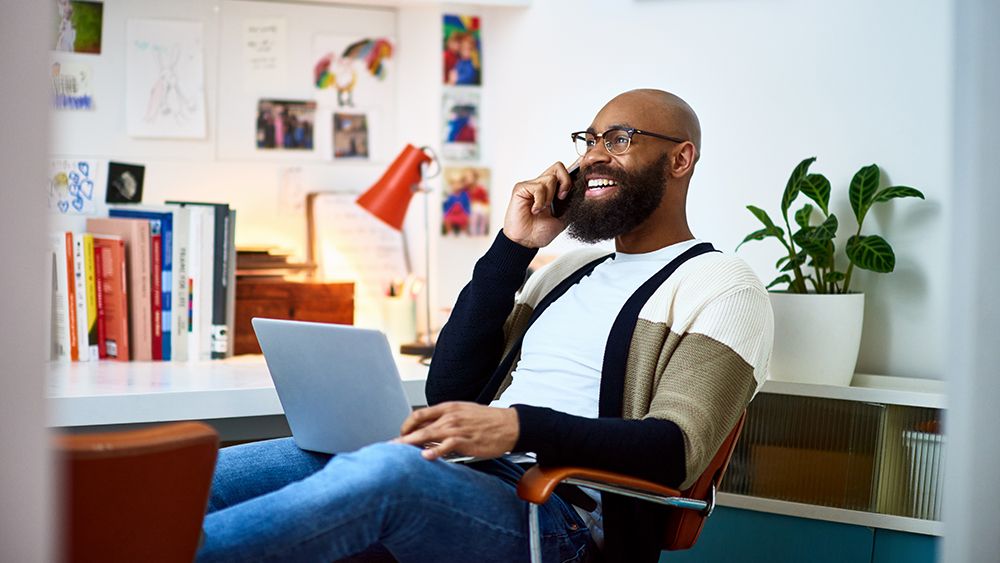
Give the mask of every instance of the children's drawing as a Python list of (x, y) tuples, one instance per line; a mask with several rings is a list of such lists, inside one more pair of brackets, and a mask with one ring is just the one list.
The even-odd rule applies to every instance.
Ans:
[(95, 178), (98, 167), (97, 161), (88, 160), (53, 159), (50, 163), (50, 171), (48, 185), (48, 199), (50, 212), (66, 215), (94, 215), (96, 211), (95, 204)]
[(478, 130), (479, 98), (478, 93), (459, 89), (449, 89), (444, 95), (443, 145), (442, 149), (443, 157), (450, 160), (475, 160), (479, 155)]
[(73, 110), (90, 110), (94, 109), (92, 90), (90, 79), (91, 74), (90, 65), (63, 61), (56, 61), (51, 64), (52, 92), (52, 101), (54, 109)]
[(481, 57), (480, 28), (479, 17), (445, 14), (443, 18), (443, 41), (444, 83), (450, 85), (480, 85), (482, 68)]
[(127, 125), (129, 135), (136, 137), (204, 138), (206, 133), (202, 23), (161, 20), (129, 20), (127, 28)]
[(487, 236), (489, 232), (489, 186), (490, 172), (488, 168), (465, 167), (451, 167), (444, 169), (443, 175), (445, 184), (443, 195), (442, 220), (441, 231), (443, 235)]
[(384, 101), (391, 96), (391, 90), (385, 91), (385, 80), (389, 73), (389, 67), (393, 53), (393, 43), (385, 38), (353, 40), (334, 36), (316, 36), (314, 43), (314, 50), (318, 59), (313, 68), (313, 83), (318, 90), (335, 92), (338, 107), (355, 107), (355, 95), (367, 104)]
[(56, 34), (55, 50), (59, 51), (94, 54), (101, 54), (103, 10), (103, 3), (99, 2), (86, 1), (56, 0), (56, 15), (58, 19)]

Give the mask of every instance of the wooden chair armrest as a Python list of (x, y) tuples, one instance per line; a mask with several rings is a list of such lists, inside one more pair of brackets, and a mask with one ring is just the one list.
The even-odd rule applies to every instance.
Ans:
[(179, 422), (149, 428), (120, 432), (83, 434), (61, 434), (54, 437), (55, 446), (59, 452), (77, 459), (89, 459), (106, 458), (122, 455), (152, 454), (157, 452), (202, 444), (211, 444), (214, 449), (218, 447), (218, 435), (212, 427), (200, 422)]
[(555, 467), (543, 468), (536, 465), (527, 471), (520, 480), (517, 487), (517, 493), (521, 499), (536, 504), (544, 504), (558, 485), (568, 479), (575, 484), (588, 485), (608, 485), (654, 496), (665, 497), (679, 497), (683, 495), (680, 491), (649, 481), (632, 477), (609, 471), (578, 467)]

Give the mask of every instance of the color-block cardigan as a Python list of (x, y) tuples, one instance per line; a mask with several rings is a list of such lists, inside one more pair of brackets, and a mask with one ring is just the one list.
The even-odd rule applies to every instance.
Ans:
[[(717, 253), (699, 255), (680, 266), (652, 295), (642, 307), (625, 356), (624, 380), (616, 383), (621, 402), (619, 418), (584, 419), (544, 408), (518, 405), (520, 436), (516, 449), (536, 452), (540, 463), (552, 465), (573, 464), (622, 471), (684, 489), (700, 475), (765, 378), (773, 335), (773, 321), (766, 290), (752, 271), (741, 259)], [(526, 330), (534, 310), (557, 285), (585, 265), (607, 253), (591, 248), (568, 253), (531, 277), (516, 296), (528, 264), (537, 251), (516, 245), (501, 233), (475, 268), (472, 281), (463, 291), (437, 345), (426, 388), (429, 404), (450, 400), (476, 400), (486, 404), (507, 388), (517, 358), (500, 374), (497, 367)], [(605, 556), (608, 560), (656, 561), (663, 513), (658, 506), (604, 494)], [(608, 351), (626, 340), (625, 335), (611, 334)]]

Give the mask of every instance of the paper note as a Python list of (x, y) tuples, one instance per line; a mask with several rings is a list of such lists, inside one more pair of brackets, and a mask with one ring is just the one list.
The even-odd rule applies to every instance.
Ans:
[(99, 162), (94, 160), (70, 159), (55, 159), (50, 162), (50, 170), (48, 182), (48, 203), (50, 212), (63, 215), (96, 215), (96, 203), (103, 195), (103, 191), (97, 188), (102, 185), (96, 181)]
[(206, 134), (203, 47), (203, 24), (199, 22), (160, 20), (129, 20), (127, 25), (126, 50), (126, 106), (128, 135), (135, 137), (186, 138), (204, 138)]
[(243, 21), (243, 81), (245, 88), (256, 89), (285, 83), (286, 37), (286, 24), (283, 18), (270, 18), (268, 19), (251, 19)]
[(71, 110), (94, 110), (94, 104), (91, 81), (91, 68), (89, 64), (65, 61), (55, 61), (51, 63), (52, 101), (54, 109)]

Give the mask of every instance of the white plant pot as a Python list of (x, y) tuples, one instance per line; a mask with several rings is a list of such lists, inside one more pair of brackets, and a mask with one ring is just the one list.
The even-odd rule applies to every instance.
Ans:
[(853, 377), (860, 346), (864, 312), (864, 294), (797, 294), (771, 291), (770, 298), (774, 314), (775, 335), (770, 367), (770, 378), (775, 380), (819, 384), (849, 386)]

